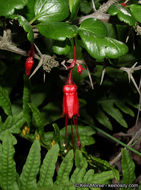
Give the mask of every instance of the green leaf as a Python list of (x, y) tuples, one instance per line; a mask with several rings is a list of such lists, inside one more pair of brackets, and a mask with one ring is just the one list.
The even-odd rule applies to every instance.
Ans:
[(43, 161), (43, 163), (40, 170), (40, 176), (38, 184), (39, 187), (43, 187), (42, 186), (44, 187), (50, 184), (51, 185), (53, 185), (53, 178), (52, 180), (55, 171), (56, 163), (58, 156), (59, 148), (58, 144), (55, 144), (48, 152), (46, 155), (46, 156)]
[(128, 52), (128, 47), (123, 43), (114, 39), (110, 38), (111, 37), (106, 37), (107, 33), (106, 27), (105, 26), (102, 22), (92, 18), (91, 18), (82, 22), (79, 29), (79, 33), (82, 40), (85, 48), (92, 57), (97, 59), (97, 60), (101, 61), (105, 58), (117, 58), (123, 55)]
[(101, 110), (97, 111), (97, 113), (95, 115), (95, 116), (99, 123), (103, 125), (109, 129), (112, 130), (112, 125), (109, 119), (105, 113)]
[(69, 151), (68, 153), (63, 160), (63, 161), (60, 166), (57, 177), (56, 184), (61, 184), (59, 183), (64, 184), (68, 184), (69, 182), (69, 176), (73, 166), (73, 156), (74, 158), (73, 150)]
[(35, 41), (34, 40), (34, 35), (31, 25), (29, 23), (23, 16), (19, 15), (13, 15), (9, 18), (16, 19), (17, 19), (20, 25), (21, 26), (22, 26), (25, 31), (26, 33), (27, 31), (27, 39), (31, 42)]
[(34, 8), (35, 0), (29, 0), (26, 6), (27, 8), (26, 18), (29, 20), (32, 20), (35, 16), (34, 12)]
[(141, 23), (141, 5), (133, 4), (129, 6), (131, 12), (133, 16), (137, 21)]
[(92, 8), (91, 4), (89, 4), (91, 3), (86, 0), (82, 0), (84, 1), (80, 1), (80, 11), (85, 14), (89, 14), (91, 12)]
[(76, 150), (75, 157), (75, 162), (76, 168), (73, 173), (71, 177), (71, 180), (69, 180), (73, 183), (81, 183), (83, 182), (83, 178), (86, 172), (86, 169), (88, 165), (86, 160), (83, 156), (80, 150)]
[(59, 46), (53, 46), (53, 52), (59, 55), (67, 55), (70, 51), (70, 47), (71, 46), (67, 45), (63, 47)]
[(115, 104), (115, 105), (123, 112), (133, 117), (134, 117), (135, 114), (134, 113), (132, 110), (133, 109), (131, 109), (127, 106), (126, 106), (124, 102), (120, 101), (117, 101), (116, 99)]
[(111, 169), (110, 171), (106, 171), (99, 173), (95, 174), (93, 178), (93, 183), (96, 184), (104, 184), (109, 180), (113, 179), (114, 177), (113, 171)]
[(13, 159), (15, 151), (13, 144), (14, 146), (17, 142), (14, 136), (13, 136), (8, 132), (7, 131), (3, 137), (2, 141), (2, 145), (0, 147), (0, 187), (4, 190), (13, 190), (13, 185), (16, 181), (16, 174), (17, 176), (16, 169), (16, 165), (14, 159)]
[(103, 160), (99, 158), (92, 156), (90, 156), (91, 160), (95, 163), (96, 166), (100, 168), (101, 167), (107, 170), (108, 168), (108, 170), (112, 170), (113, 172), (113, 174), (116, 180), (119, 181), (120, 177), (119, 175), (119, 171), (117, 170), (109, 164), (110, 163), (105, 160)]
[(123, 177), (122, 182), (124, 184), (133, 184), (134, 180), (136, 179), (135, 172), (135, 165), (131, 158), (130, 157), (129, 152), (127, 150), (123, 149), (122, 150), (122, 158), (121, 162), (122, 170)]
[(36, 0), (34, 9), (35, 13), (35, 20), (38, 19), (36, 20), (43, 21), (61, 21), (68, 17), (69, 13), (68, 1), (60, 0)]
[(28, 0), (19, 0), (21, 1), (17, 0), (12, 1), (10, 0), (6, 0), (6, 2), (3, 0), (1, 0), (0, 3), (0, 16), (5, 16), (12, 15), (14, 13), (15, 9), (21, 9), (27, 4)]
[(38, 106), (42, 104), (46, 97), (46, 93), (40, 92), (38, 93), (32, 93), (31, 96), (31, 100), (32, 104), (33, 104), (38, 107)]
[(40, 144), (38, 140), (35, 140), (30, 149), (28, 156), (26, 160), (26, 162), (23, 168), (22, 172), (20, 176), (20, 181), (21, 183), (20, 188), (21, 190), (25, 190), (33, 188), (36, 188), (37, 184), (36, 183), (36, 177), (38, 173), (39, 169), (40, 161)]
[(107, 36), (107, 31), (105, 25), (99, 20), (93, 18), (89, 18), (89, 19), (84, 20), (81, 24), (79, 29), (86, 32), (89, 32), (98, 37), (99, 37), (103, 38)]
[(29, 84), (29, 80), (25, 75), (24, 77), (24, 82), (23, 97), (23, 113), (25, 118), (28, 125), (29, 126), (30, 126), (31, 118), (31, 113), (30, 115), (31, 111), (28, 104), (30, 101), (30, 91)]
[(34, 104), (30, 103), (28, 104), (33, 114), (34, 120), (35, 118), (35, 123), (38, 128), (42, 128), (43, 127), (43, 123), (40, 113), (39, 109), (34, 105)]
[(0, 88), (0, 105), (3, 109), (6, 114), (8, 115), (12, 115), (11, 105), (10, 100), (8, 95), (8, 91), (5, 89), (1, 87)]
[(71, 25), (67, 23), (63, 22), (43, 22), (45, 23), (41, 23), (37, 25), (37, 27), (40, 33), (46, 37), (49, 38), (57, 40), (63, 41), (67, 38), (72, 38), (77, 35), (77, 27), (75, 25)]
[(124, 119), (121, 113), (118, 109), (113, 106), (113, 102), (109, 100), (104, 100), (100, 102), (100, 106), (101, 105), (103, 110), (109, 115), (113, 118), (122, 126), (127, 128), (128, 127), (127, 123)]
[[(95, 142), (94, 138), (91, 136), (96, 133), (95, 132), (91, 127), (87, 126), (78, 126), (78, 131), (81, 143), (82, 148), (83, 147), (89, 145), (96, 143)], [(60, 130), (60, 135), (62, 143), (61, 141), (61, 143), (62, 145), (65, 137), (65, 128), (64, 128)], [(67, 139), (71, 139), (72, 138), (71, 135), (71, 127), (72, 126), (68, 125), (67, 130)], [(73, 135), (74, 142), (76, 145), (77, 139), (77, 137), (75, 128), (74, 126)], [(71, 143), (71, 140), (70, 141)]]
[(108, 9), (108, 13), (113, 16), (116, 15), (117, 15), (119, 20), (124, 22), (131, 26), (134, 26), (135, 24), (135, 20), (132, 16), (129, 10), (127, 9), (129, 8), (124, 7), (120, 4), (114, 4)]
[(69, 6), (71, 14), (70, 20), (71, 18), (71, 20), (75, 18), (77, 14), (79, 8), (80, 2), (80, 0), (69, 0)]
[(0, 130), (0, 139), (2, 139), (4, 134), (5, 134), (5, 132), (9, 131), (11, 133), (17, 134), (21, 132), (20, 128), (24, 125), (25, 121), (25, 119), (23, 115), (23, 112), (19, 113), (18, 115), (14, 115), (12, 118), (12, 116), (8, 116), (4, 123), (1, 125)]

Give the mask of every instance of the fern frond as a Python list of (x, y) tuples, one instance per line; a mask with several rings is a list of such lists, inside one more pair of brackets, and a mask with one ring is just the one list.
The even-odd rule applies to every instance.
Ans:
[(23, 113), (26, 121), (28, 125), (29, 126), (30, 126), (31, 118), (31, 114), (30, 113), (31, 111), (28, 105), (28, 104), (30, 101), (30, 93), (29, 84), (29, 80), (25, 75), (24, 78), (24, 82), (23, 97)]
[(136, 177), (135, 176), (135, 165), (131, 158), (130, 157), (129, 153), (126, 149), (122, 149), (122, 158), (121, 162), (122, 170), (123, 177), (122, 182), (124, 184), (132, 184), (134, 181)]
[(34, 120), (35, 118), (35, 123), (38, 128), (42, 128), (43, 126), (43, 121), (42, 121), (39, 109), (34, 105), (34, 104), (30, 103), (28, 104), (33, 114)]
[(52, 180), (54, 173), (55, 169), (55, 165), (58, 157), (59, 148), (58, 144), (55, 144), (48, 152), (46, 155), (46, 156), (41, 167), (40, 172), (40, 176), (38, 184), (38, 188), (39, 187), (45, 186), (44, 187), (50, 184), (51, 185), (53, 185), (53, 178)]
[(95, 184), (104, 184), (109, 180), (113, 179), (114, 177), (113, 171), (111, 170), (109, 171), (105, 171), (100, 173), (94, 174), (93, 181), (91, 181)]
[(0, 105), (3, 109), (6, 114), (8, 115), (12, 115), (11, 105), (9, 97), (8, 92), (7, 90), (1, 87), (0, 88)]
[(6, 132), (3, 137), (2, 141), (2, 145), (0, 147), (0, 185), (2, 189), (3, 190), (13, 190), (13, 186), (15, 182), (16, 184), (16, 174), (17, 176), (16, 169), (16, 165), (14, 159), (13, 159), (15, 151), (14, 146), (17, 142), (14, 136), (13, 136), (8, 132)]
[(69, 176), (73, 166), (73, 155), (74, 157), (73, 152), (73, 150), (70, 150), (63, 160), (63, 161), (60, 166), (58, 173), (56, 182), (54, 183), (57, 184), (69, 184)]
[(21, 132), (20, 129), (24, 124), (25, 122), (25, 120), (23, 116), (23, 112), (19, 113), (19, 114), (12, 117), (13, 116), (8, 116), (4, 123), (1, 125), (0, 130), (0, 139), (1, 139), (6, 131), (10, 131), (8, 132), (17, 134)]
[(39, 169), (40, 161), (40, 144), (38, 140), (35, 140), (30, 149), (29, 153), (27, 157), (26, 162), (23, 168), (22, 172), (20, 176), (20, 189), (23, 190), (29, 190), (33, 188), (36, 188), (37, 186), (36, 181), (36, 177), (38, 173)]
[(98, 109), (97, 114), (96, 112), (95, 116), (98, 122), (106, 127), (111, 130), (112, 130), (112, 125), (108, 117), (107, 116), (102, 110)]
[(122, 126), (126, 128), (128, 127), (127, 123), (123, 117), (122, 113), (115, 107), (114, 106), (113, 102), (114, 104), (114, 102), (110, 100), (102, 100), (104, 101), (100, 101), (100, 105), (101, 105), (103, 110), (109, 115), (113, 118)]

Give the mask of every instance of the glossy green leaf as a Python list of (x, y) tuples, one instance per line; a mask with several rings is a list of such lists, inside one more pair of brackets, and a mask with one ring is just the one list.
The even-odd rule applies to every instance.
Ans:
[(29, 153), (27, 157), (26, 162), (24, 165), (22, 172), (20, 176), (20, 181), (21, 183), (20, 188), (21, 190), (25, 190), (33, 188), (36, 188), (37, 187), (36, 180), (36, 175), (38, 174), (40, 162), (40, 144), (38, 140), (35, 140), (30, 149)]
[(69, 6), (71, 14), (70, 20), (71, 19), (72, 21), (73, 17), (74, 19), (77, 14), (79, 8), (80, 2), (80, 0), (69, 0)]
[(33, 20), (46, 21), (61, 21), (68, 17), (69, 13), (68, 1), (62, 0), (36, 0), (34, 9), (35, 13), (35, 19)]
[(7, 90), (1, 87), (0, 88), (0, 107), (2, 107), (4, 111), (7, 115), (12, 115), (11, 105), (9, 97), (8, 92)]
[(130, 25), (130, 26), (134, 26), (135, 24), (135, 20), (132, 16), (132, 15), (128, 9), (129, 8), (124, 7), (120, 4), (114, 4), (108, 9), (108, 13), (113, 16), (117, 15), (118, 19)]
[(51, 185), (53, 185), (53, 176), (55, 171), (56, 163), (58, 156), (59, 148), (58, 144), (55, 144), (48, 152), (46, 155), (46, 156), (43, 161), (43, 163), (40, 170), (40, 176), (38, 184), (39, 187), (45, 186), (44, 187), (50, 184)]
[(4, 1), (6, 0), (0, 0), (0, 16), (5, 16), (12, 15), (14, 13), (15, 9), (21, 9), (27, 4), (28, 0), (11, 0), (13, 1), (9, 0)]
[(133, 4), (132, 4), (128, 7), (130, 7), (130, 10), (133, 16), (137, 21), (141, 23), (141, 5)]
[(43, 22), (45, 23), (41, 23), (37, 25), (37, 27), (40, 33), (46, 37), (49, 38), (57, 40), (59, 40), (63, 41), (67, 38), (72, 38), (77, 35), (77, 27), (64, 22)]
[(17, 19), (19, 23), (23, 28), (25, 31), (26, 33), (27, 31), (27, 39), (31, 42), (35, 41), (34, 40), (34, 35), (31, 25), (29, 23), (23, 16), (19, 15), (12, 15), (11, 18), (13, 19)]
[(123, 176), (122, 181), (123, 184), (133, 184), (134, 180), (136, 179), (135, 172), (135, 165), (133, 161), (130, 157), (130, 156), (129, 152), (125, 149), (122, 149), (122, 161), (121, 159), (122, 172)]
[(109, 129), (112, 130), (112, 125), (109, 119), (105, 113), (101, 110), (97, 111), (97, 113), (95, 115), (95, 116), (99, 123), (100, 123)]
[(59, 46), (53, 46), (53, 52), (59, 55), (67, 55), (68, 54), (70, 50), (70, 47), (71, 46), (67, 45), (63, 47)]
[(107, 33), (106, 27), (105, 27), (103, 23), (95, 19), (87, 19), (81, 23), (81, 25), (79, 29), (79, 33), (82, 40), (85, 48), (91, 56), (95, 58), (100, 61), (101, 61), (105, 58), (117, 58), (123, 55), (128, 52), (128, 47), (123, 43), (114, 39), (110, 38), (111, 37), (106, 37)]
[(2, 146), (0, 146), (0, 187), (4, 190), (13, 190), (13, 185), (16, 181), (16, 174), (17, 176), (16, 169), (16, 165), (14, 159), (14, 155), (15, 151), (14, 146), (17, 142), (14, 136), (13, 136), (8, 132), (7, 131), (3, 137), (2, 142)]
[(88, 32), (89, 32), (98, 37), (103, 38), (107, 36), (107, 30), (104, 24), (99, 20), (92, 18), (91, 18), (84, 20), (81, 24), (79, 29), (81, 30), (79, 31)]
[(28, 11), (27, 10), (26, 17), (28, 21), (32, 20), (35, 16), (34, 12), (34, 8), (35, 0), (29, 0), (26, 6)]

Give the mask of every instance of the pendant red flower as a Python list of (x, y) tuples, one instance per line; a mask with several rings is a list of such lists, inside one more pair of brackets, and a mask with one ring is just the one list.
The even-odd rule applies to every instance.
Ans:
[(32, 67), (33, 67), (34, 63), (33, 56), (34, 58), (35, 53), (34, 49), (34, 45), (32, 43), (31, 48), (28, 53), (28, 58), (26, 59), (25, 68), (25, 73), (28, 77), (30, 75)]
[(25, 68), (25, 72), (27, 76), (29, 76), (31, 72), (31, 70), (33, 66), (34, 62), (33, 57), (29, 57), (26, 59)]
[(72, 70), (71, 68), (67, 82), (63, 89), (64, 94), (63, 101), (63, 114), (61, 115), (66, 115), (65, 128), (65, 148), (66, 146), (67, 130), (68, 119), (72, 120), (71, 121), (71, 131), (72, 137), (73, 151), (74, 149), (73, 132), (73, 122), (75, 127), (77, 136), (77, 144), (80, 148), (81, 145), (78, 132), (78, 125), (77, 116), (79, 116), (79, 104), (77, 92), (77, 88), (76, 84), (73, 83), (72, 76)]

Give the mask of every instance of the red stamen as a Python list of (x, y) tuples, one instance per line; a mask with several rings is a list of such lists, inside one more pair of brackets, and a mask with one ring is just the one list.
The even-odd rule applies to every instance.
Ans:
[(77, 116), (76, 118), (76, 122), (74, 117), (73, 116), (73, 121), (75, 126), (77, 137), (77, 143), (78, 147), (81, 147), (80, 139), (79, 138), (78, 125)]
[(72, 139), (73, 151), (74, 153), (74, 147), (73, 134), (73, 129), (72, 122), (72, 118), (71, 120), (71, 131)]
[(68, 119), (66, 114), (65, 127), (65, 148), (66, 150), (66, 145), (67, 133), (67, 127)]

